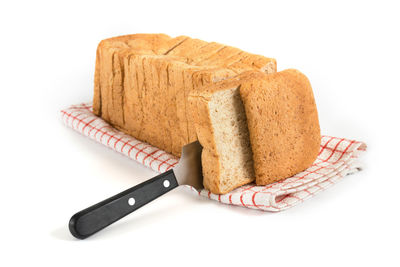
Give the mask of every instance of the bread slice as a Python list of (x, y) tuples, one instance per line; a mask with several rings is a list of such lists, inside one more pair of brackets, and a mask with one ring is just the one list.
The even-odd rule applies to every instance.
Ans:
[(321, 138), (316, 105), (310, 83), (306, 76), (297, 70), (291, 69), (268, 75), (261, 74), (262, 78), (242, 81), (240, 92), (245, 108), (253, 156), (256, 181), (257, 185), (266, 185), (292, 176), (308, 168), (315, 160), (319, 151)]
[(205, 188), (216, 194), (224, 194), (242, 185), (254, 181), (255, 177), (253, 166), (252, 154), (244, 107), (240, 95), (239, 89), (242, 82), (257, 79), (260, 73), (251, 71), (240, 74), (234, 78), (221, 81), (210, 86), (207, 86), (191, 92), (188, 99), (190, 104), (198, 139), (203, 147), (202, 157), (203, 177), (203, 183)]

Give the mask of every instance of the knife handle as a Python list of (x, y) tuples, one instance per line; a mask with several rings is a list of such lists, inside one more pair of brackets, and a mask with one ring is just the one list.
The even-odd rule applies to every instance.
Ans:
[(84, 239), (113, 223), (157, 198), (179, 186), (172, 169), (120, 193), (83, 210), (72, 216), (69, 222), (69, 230), (73, 236), (79, 239)]

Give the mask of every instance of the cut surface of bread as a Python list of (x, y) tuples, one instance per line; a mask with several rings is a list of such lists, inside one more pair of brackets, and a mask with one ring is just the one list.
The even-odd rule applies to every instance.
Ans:
[(206, 88), (202, 88), (196, 91), (192, 91), (189, 96), (189, 100), (199, 141), (203, 147), (202, 157), (203, 175), (203, 183), (205, 188), (216, 194), (224, 194), (240, 186), (254, 181), (255, 177), (253, 166), (252, 153), (250, 143), (244, 106), (240, 96), (239, 88), (242, 81), (257, 78), (257, 73), (243, 73), (237, 77), (219, 82)]
[(116, 128), (142, 141), (146, 142), (174, 155), (179, 156), (183, 145), (197, 140), (196, 132), (190, 117), (187, 100), (190, 91), (207, 84), (212, 84), (223, 79), (229, 78), (246, 71), (254, 71), (271, 73), (276, 71), (276, 60), (247, 53), (236, 48), (182, 36), (174, 38), (164, 34), (135, 34), (111, 38), (101, 41), (97, 48), (93, 105), (93, 112), (108, 122)]
[(316, 105), (310, 83), (306, 76), (297, 70), (291, 69), (264, 76), (260, 79), (244, 80), (241, 85), (240, 92), (245, 108), (252, 150), (257, 185), (266, 185), (292, 176), (306, 169), (316, 160), (320, 147), (320, 130)]

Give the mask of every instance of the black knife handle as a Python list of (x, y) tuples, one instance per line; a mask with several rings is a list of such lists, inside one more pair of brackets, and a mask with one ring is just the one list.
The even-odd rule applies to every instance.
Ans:
[(113, 223), (157, 198), (177, 187), (178, 183), (172, 169), (159, 175), (109, 198), (81, 211), (72, 216), (69, 222), (69, 230), (73, 236), (79, 239), (84, 239)]

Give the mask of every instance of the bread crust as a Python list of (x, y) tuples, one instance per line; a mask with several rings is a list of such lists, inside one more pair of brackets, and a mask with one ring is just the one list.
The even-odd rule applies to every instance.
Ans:
[[(265, 64), (256, 62), (266, 62), (276, 66), (275, 60), (247, 53), (235, 48), (216, 43), (209, 43), (204, 41), (183, 36), (173, 38), (164, 34), (135, 34), (115, 37), (104, 40), (99, 43), (96, 53), (96, 63), (94, 85), (93, 112), (120, 130), (179, 157), (182, 146), (197, 139), (197, 135), (190, 117), (187, 99), (189, 92), (199, 86), (217, 81), (247, 70), (271, 71), (271, 69), (265, 70)], [(195, 72), (208, 69), (197, 76), (199, 81), (193, 79)], [(240, 62), (230, 69), (229, 65), (236, 62)], [(224, 71), (230, 75), (221, 75)]]
[(257, 185), (266, 185), (292, 176), (308, 168), (315, 160), (319, 152), (321, 136), (316, 105), (310, 83), (307, 77), (297, 70), (291, 69), (265, 76), (261, 79), (255, 79), (243, 82), (240, 89), (240, 93), (244, 103), (247, 119), (253, 156)]

